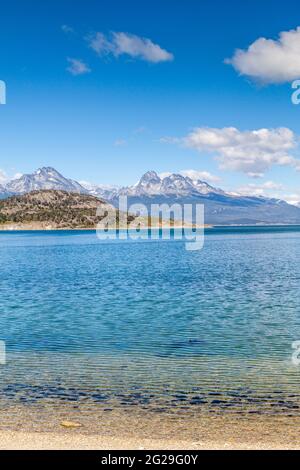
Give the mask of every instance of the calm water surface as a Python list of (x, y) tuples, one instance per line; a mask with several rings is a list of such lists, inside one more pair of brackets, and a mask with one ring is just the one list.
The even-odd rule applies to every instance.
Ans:
[(205, 409), (212, 412), (225, 411), (239, 411), (255, 413), (282, 413), (297, 414), (300, 404), (300, 367), (293, 365), (291, 342), (300, 339), (300, 227), (226, 227), (207, 230), (204, 248), (200, 251), (186, 251), (184, 241), (99, 241), (94, 232), (38, 232), (0, 233), (0, 270), (1, 274), (0, 339), (6, 342), (8, 364), (0, 366), (0, 406), (42, 403), (52, 404), (69, 403), (80, 405), (129, 408), (134, 406), (156, 411), (175, 411), (191, 409)]

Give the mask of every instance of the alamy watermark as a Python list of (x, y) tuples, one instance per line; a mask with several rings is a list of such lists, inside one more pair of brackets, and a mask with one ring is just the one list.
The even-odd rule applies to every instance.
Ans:
[(292, 363), (297, 366), (299, 366), (300, 364), (300, 341), (298, 340), (299, 341), (294, 341), (292, 344), (292, 349), (294, 349), (294, 351), (292, 355)]
[(5, 365), (6, 363), (6, 345), (5, 341), (0, 341), (0, 365)]
[(139, 203), (133, 204), (128, 207), (128, 203), (127, 196), (120, 196), (118, 210), (112, 206), (102, 205), (97, 208), (97, 217), (101, 218), (97, 225), (96, 229), (97, 237), (102, 240), (129, 239), (135, 240), (140, 239), (144, 240), (149, 239), (156, 240), (160, 239), (167, 240), (185, 240), (185, 246), (187, 251), (201, 250), (204, 245), (204, 204), (182, 204), (175, 203), (171, 205), (165, 204), (152, 204), (149, 206)]
[(6, 103), (6, 85), (4, 81), (0, 80), (0, 105), (5, 105)]

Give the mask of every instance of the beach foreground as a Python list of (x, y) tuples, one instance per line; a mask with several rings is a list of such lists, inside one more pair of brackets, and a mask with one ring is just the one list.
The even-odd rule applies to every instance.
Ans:
[(66, 433), (62, 434), (48, 433), (34, 433), (12, 432), (0, 432), (0, 449), (3, 450), (300, 450), (300, 445), (295, 442), (290, 442), (284, 435), (280, 440), (263, 438), (261, 435), (251, 439), (243, 441), (239, 440), (205, 441), (185, 441), (178, 439), (149, 439), (127, 438), (118, 438), (98, 436), (88, 436), (80, 434)]
[[(6, 425), (4, 429), (0, 430), (0, 450), (26, 449), (41, 450), (63, 449), (117, 450), (115, 449), (140, 450), (162, 449), (169, 450), (174, 449), (178, 450), (191, 449), (201, 450), (234, 449), (300, 449), (300, 417), (294, 416), (253, 416), (236, 415), (214, 416), (200, 415), (187, 418), (161, 415), (149, 416), (148, 412), (143, 416), (118, 412), (106, 417), (98, 415), (94, 418), (83, 416), (74, 423), (75, 415), (60, 412), (49, 417), (49, 421), (42, 426), (34, 419), (30, 421), (30, 414), (21, 413), (17, 420), (15, 415), (10, 426)], [(78, 427), (71, 427), (67, 428), (61, 425), (68, 419), (74, 426), (77, 422)]]

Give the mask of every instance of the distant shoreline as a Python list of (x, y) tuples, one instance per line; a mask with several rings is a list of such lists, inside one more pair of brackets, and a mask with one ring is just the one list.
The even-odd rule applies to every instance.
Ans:
[[(42, 226), (41, 227), (35, 226), (34, 227), (26, 225), (16, 227), (12, 225), (0, 225), (0, 232), (6, 232), (35, 231), (51, 232), (56, 231), (86, 231), (97, 232), (97, 227), (90, 228), (92, 227), (58, 227), (60, 228), (52, 227), (46, 228)], [(189, 226), (176, 225), (174, 226), (161, 226), (141, 227), (141, 230), (169, 230), (167, 229), (175, 230), (194, 229), (198, 228), (199, 229), (203, 227), (195, 227), (191, 225)], [(133, 228), (127, 227), (117, 227), (116, 229), (110, 228), (107, 231), (109, 232), (117, 230), (117, 231), (121, 231), (125, 230), (130, 231), (137, 231)], [(213, 225), (205, 225), (204, 229), (213, 228)]]
[[(52, 227), (46, 228), (42, 226), (38, 226), (26, 225), (16, 227), (11, 225), (0, 225), (0, 233), (5, 232), (10, 233), (26, 231), (31, 232), (56, 232), (71, 231), (76, 232), (85, 231), (96, 232), (98, 228), (94, 227)], [(283, 227), (300, 227), (300, 224), (283, 224), (249, 224), (241, 225), (243, 224), (226, 225), (228, 224), (220, 225), (205, 225), (204, 229), (231, 228), (265, 228), (274, 227), (278, 228)], [(172, 230), (197, 229), (203, 228), (203, 227), (183, 226), (177, 225), (179, 226), (163, 226), (141, 227), (141, 230), (166, 230), (170, 229)], [(128, 232), (136, 230), (133, 228), (123, 227), (119, 227), (115, 230), (120, 231), (127, 230)], [(108, 228), (107, 232), (116, 231), (112, 228)]]

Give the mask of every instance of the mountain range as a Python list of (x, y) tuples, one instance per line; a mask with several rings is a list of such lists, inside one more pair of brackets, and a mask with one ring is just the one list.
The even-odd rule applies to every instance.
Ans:
[(185, 204), (204, 204), (205, 210), (205, 223), (219, 225), (239, 224), (243, 225), (256, 224), (300, 224), (300, 208), (289, 204), (283, 200), (257, 196), (250, 196), (234, 195), (212, 186), (201, 180), (193, 180), (189, 177), (178, 174), (171, 174), (162, 178), (154, 171), (149, 171), (142, 176), (138, 183), (132, 186), (123, 187), (94, 185), (66, 178), (52, 167), (43, 167), (31, 174), (26, 174), (17, 179), (13, 179), (5, 185), (0, 186), (0, 198), (4, 199), (10, 196), (19, 195), (41, 190), (61, 190), (71, 193), (78, 193), (91, 195), (107, 201), (117, 207), (119, 195), (124, 195), (128, 196), (128, 204), (142, 203), (149, 208), (151, 204), (161, 204), (166, 203), (170, 205), (174, 203)]

